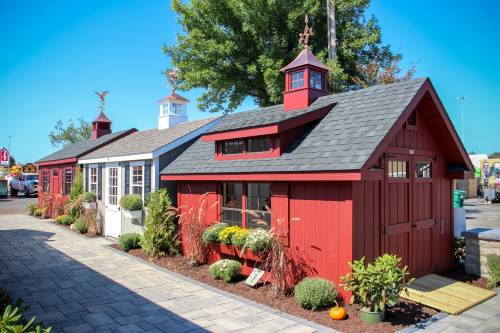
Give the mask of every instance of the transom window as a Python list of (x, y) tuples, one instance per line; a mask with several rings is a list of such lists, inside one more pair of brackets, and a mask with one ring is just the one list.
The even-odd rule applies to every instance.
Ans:
[(222, 222), (226, 223), (231, 226), (239, 226), (245, 228), (260, 228), (269, 229), (271, 226), (271, 198), (270, 183), (223, 183), (222, 204)]
[(117, 205), (118, 203), (118, 168), (114, 167), (112, 167), (107, 170), (109, 170), (108, 181), (108, 204), (113, 205)]
[(239, 154), (244, 153), (245, 149), (245, 144), (244, 140), (238, 139), (240, 140), (228, 140), (223, 142), (223, 154)]
[(255, 137), (243, 139), (231, 140), (227, 140), (222, 142), (222, 155), (240, 154), (249, 153), (268, 152), (272, 149), (272, 138), (269, 136), (262, 136), (258, 137)]
[(309, 87), (321, 90), (322, 88), (322, 74), (316, 71), (309, 70)]
[(388, 163), (388, 177), (391, 178), (408, 178), (408, 172), (407, 161), (389, 160)]
[(141, 196), (142, 198), (143, 192), (143, 176), (144, 168), (141, 164), (141, 166), (132, 166), (131, 169), (131, 194), (137, 194)]
[(66, 195), (70, 194), (72, 185), (73, 175), (73, 170), (70, 168), (64, 170), (64, 194)]
[(294, 89), (300, 88), (304, 86), (304, 71), (300, 71), (291, 74), (291, 88)]
[(98, 181), (97, 172), (97, 168), (93, 167), (91, 168), (89, 168), (89, 191), (92, 192), (97, 193), (97, 185)]
[(415, 165), (415, 177), (418, 178), (432, 178), (432, 163), (430, 162), (417, 162)]

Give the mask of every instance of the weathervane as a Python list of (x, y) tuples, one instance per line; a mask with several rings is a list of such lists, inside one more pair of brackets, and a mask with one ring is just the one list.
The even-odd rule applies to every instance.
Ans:
[(308, 26), (308, 16), (306, 13), (305, 18), (305, 25), (304, 32), (299, 34), (300, 38), (299, 39), (299, 44), (303, 45), (304, 48), (308, 48), (309, 46), (309, 40), (314, 34), (313, 28)]
[(105, 103), (105, 99), (106, 95), (110, 92), (106, 91), (102, 91), (104, 92), (95, 92), (99, 97), (100, 100), (100, 104), (99, 108), (101, 112), (104, 112)]
[(175, 91), (177, 87), (177, 82), (179, 78), (178, 75), (178, 71), (176, 67), (173, 68), (173, 69), (167, 72), (167, 79), (169, 83), (172, 88), (172, 93), (175, 93)]

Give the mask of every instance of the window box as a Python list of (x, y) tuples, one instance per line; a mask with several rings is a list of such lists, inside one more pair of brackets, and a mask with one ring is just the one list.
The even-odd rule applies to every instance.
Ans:
[(135, 219), (142, 219), (142, 215), (143, 211), (141, 210), (137, 210), (131, 211), (123, 209), (123, 214), (126, 218)]
[(237, 249), (238, 256), (243, 259), (245, 259), (257, 262), (261, 262), (263, 261), (261, 257), (255, 254), (248, 249), (247, 249), (242, 253), (241, 254), (241, 250)]
[(248, 249), (246, 249), (242, 254), (241, 249), (233, 245), (229, 245), (218, 243), (213, 243), (212, 246), (213, 250), (218, 251), (219, 253), (227, 255), (257, 262), (261, 262), (263, 261), (261, 257), (253, 253)]

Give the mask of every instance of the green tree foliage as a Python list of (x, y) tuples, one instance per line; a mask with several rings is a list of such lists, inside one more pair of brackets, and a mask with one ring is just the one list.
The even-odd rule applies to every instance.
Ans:
[(179, 241), (177, 236), (178, 230), (176, 221), (177, 211), (172, 208), (172, 204), (166, 189), (159, 189), (159, 190), (149, 193), (146, 201), (147, 211), (144, 234), (140, 242), (141, 246), (145, 252), (152, 256), (163, 255), (175, 255), (179, 253)]
[(71, 118), (68, 122), (67, 126), (64, 126), (64, 123), (60, 120), (57, 121), (54, 127), (54, 129), (49, 135), (50, 143), (55, 147), (62, 145), (63, 147), (68, 145), (88, 139), (91, 137), (92, 129), (92, 125), (84, 120), (83, 118), (79, 118), (75, 123)]
[[(326, 63), (327, 53), (327, 34), (326, 1), (310, 0), (194, 0), (188, 2), (174, 0), (172, 7), (178, 14), (183, 33), (178, 34), (176, 45), (164, 47), (164, 51), (172, 60), (172, 64), (178, 68), (180, 78), (178, 85), (180, 89), (207, 88), (198, 101), (200, 108), (205, 111), (215, 112), (219, 111), (230, 112), (237, 108), (246, 97), (252, 97), (259, 106), (273, 105), (281, 102), (284, 88), (284, 79), (279, 70), (294, 59), (299, 54), (298, 36), (303, 31), (305, 14), (309, 14), (309, 23), (314, 30), (310, 45), (318, 58)], [(392, 82), (412, 77), (413, 69), (402, 77), (398, 77), (401, 71), (399, 64), (402, 55), (392, 53), (388, 45), (382, 44), (380, 27), (375, 16), (367, 17), (365, 12), (371, 0), (336, 0), (336, 21), (338, 45), (337, 61), (327, 63), (331, 67), (330, 78), (330, 88), (333, 93), (356, 89), (375, 84)]]
[(492, 159), (493, 158), (500, 158), (500, 152), (495, 152), (490, 154), (489, 153), (488, 158)]

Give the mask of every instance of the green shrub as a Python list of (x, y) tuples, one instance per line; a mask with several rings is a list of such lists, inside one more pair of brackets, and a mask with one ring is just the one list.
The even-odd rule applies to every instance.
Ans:
[(80, 218), (79, 219), (78, 218), (74, 224), (76, 230), (77, 230), (82, 234), (86, 233), (88, 230), (88, 228), (86, 223), (84, 219)]
[(21, 306), (20, 301), (16, 306), (8, 305), (4, 310), (2, 315), (0, 319), (0, 332), (13, 332), (40, 333), (51, 333), (51, 328), (44, 328), (41, 326), (34, 323), (36, 318), (34, 316), (28, 321), (23, 317), (23, 313), (26, 308)]
[(86, 192), (82, 194), (81, 199), (82, 197), (82, 202), (87, 203), (94, 203), (97, 201), (97, 197), (95, 192)]
[(264, 252), (264, 251), (268, 250), (271, 244), (273, 236), (272, 232), (259, 228), (252, 231), (247, 235), (246, 242), (246, 246), (254, 253)]
[(218, 242), (219, 240), (219, 233), (224, 229), (228, 227), (229, 226), (225, 223), (217, 223), (213, 224), (207, 228), (205, 230), (202, 237), (204, 243), (207, 245), (213, 242)]
[(248, 235), (250, 231), (247, 229), (241, 229), (234, 233), (233, 234), (231, 239), (231, 243), (241, 249), (243, 248), (246, 242), (247, 238)]
[(71, 225), (75, 220), (72, 216), (68, 215), (64, 215), (63, 214), (64, 218), (62, 218), (60, 223), (66, 225)]
[(130, 194), (132, 195), (123, 195), (120, 201), (120, 205), (122, 209), (130, 211), (135, 211), (142, 210), (143, 206), (142, 198), (140, 195), (134, 194)]
[(167, 190), (163, 188), (149, 193), (146, 200), (148, 204), (146, 208), (147, 211), (144, 234), (140, 242), (140, 244), (144, 251), (151, 256), (162, 255), (175, 255), (179, 253), (180, 243), (177, 236), (178, 232), (177, 217), (177, 211), (171, 207), (172, 204), (169, 198)]
[(220, 231), (218, 237), (221, 243), (228, 245), (231, 245), (232, 243), (232, 237), (233, 235), (243, 229), (240, 228), (242, 227), (236, 226), (232, 226), (223, 229)]
[(68, 203), (70, 203), (76, 200), (80, 197), (83, 192), (83, 172), (80, 168), (76, 173), (75, 179), (74, 179), (68, 199)]
[(313, 278), (309, 277), (304, 279), (295, 286), (294, 293), (296, 302), (304, 308), (309, 309), (314, 311), (331, 305), (334, 303), (338, 295), (338, 292), (334, 284), (328, 280), (320, 278)]
[(73, 200), (68, 199), (67, 203), (66, 201), (65, 209), (68, 215), (72, 216), (74, 219), (78, 219), (84, 212), (85, 211), (83, 206), (82, 197), (80, 196)]
[(118, 239), (118, 241), (121, 247), (127, 252), (131, 249), (135, 249), (140, 248), (140, 240), (141, 238), (139, 234), (135, 233), (128, 233), (121, 235)]
[(487, 264), (490, 277), (488, 282), (488, 286), (492, 288), (496, 287), (497, 283), (499, 283), (500, 281), (500, 256), (498, 255), (491, 254), (487, 256)]
[(66, 219), (67, 215), (58, 215), (55, 219), (56, 222), (60, 224), (62, 224), (62, 222), (64, 219), (65, 217)]
[(28, 210), (29, 215), (34, 215), (35, 211), (38, 207), (39, 206), (35, 203), (30, 203), (26, 206), (27, 212)]
[(464, 260), (465, 258), (465, 238), (463, 237), (455, 237), (454, 240), (454, 258), (457, 260)]
[(41, 217), (42, 217), (43, 213), (44, 213), (44, 209), (42, 208), (36, 208), (34, 211), (34, 216)]
[(365, 265), (364, 258), (348, 263), (352, 271), (345, 276), (340, 278), (344, 283), (344, 289), (352, 292), (351, 303), (357, 300), (372, 312), (376, 312), (385, 310), (386, 306), (393, 306), (399, 303), (399, 294), (407, 288), (407, 284), (413, 280), (406, 281), (409, 275), (407, 271), (407, 267), (401, 268), (399, 266), (401, 259), (394, 255), (386, 254), (378, 258), (372, 263)]
[(226, 259), (222, 259), (209, 266), (209, 271), (215, 279), (221, 279), (227, 283), (233, 280), (239, 273), (241, 269), (241, 263), (235, 260)]

